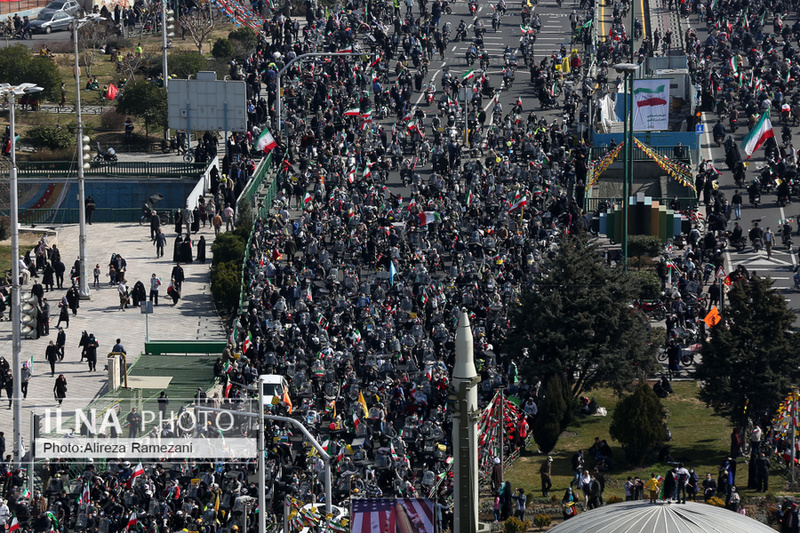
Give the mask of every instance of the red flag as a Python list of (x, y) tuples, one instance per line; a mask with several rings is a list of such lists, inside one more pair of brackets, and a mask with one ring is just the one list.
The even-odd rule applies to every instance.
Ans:
[(117, 87), (112, 83), (110, 83), (107, 91), (105, 97), (109, 100), (114, 100), (116, 97), (119, 91)]
[(136, 478), (144, 474), (143, 464), (139, 462), (132, 472), (126, 484), (127, 488), (131, 488), (133, 483)]
[(19, 530), (19, 525), (18, 521), (16, 517), (14, 517), (11, 522), (8, 531), (8, 533), (12, 533)]
[(130, 531), (132, 528), (135, 529), (138, 523), (136, 512), (132, 512), (129, 519), (126, 529), (126, 531)]

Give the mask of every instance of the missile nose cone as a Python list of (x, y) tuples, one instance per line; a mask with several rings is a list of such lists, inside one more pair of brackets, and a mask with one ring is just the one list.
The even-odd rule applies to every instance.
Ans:
[(464, 379), (469, 380), (473, 378), (478, 374), (474, 363), (473, 336), (470, 324), (469, 316), (466, 309), (462, 308), (459, 314), (459, 319), (455, 339), (455, 344), (456, 354), (453, 375), (453, 379)]

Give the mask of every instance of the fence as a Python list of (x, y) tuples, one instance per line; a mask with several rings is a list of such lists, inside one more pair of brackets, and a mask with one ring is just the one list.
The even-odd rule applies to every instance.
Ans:
[[(79, 208), (47, 208), (33, 209), (20, 209), (19, 218), (20, 223), (25, 225), (34, 224), (79, 224)], [(143, 212), (141, 208), (95, 208), (92, 218), (93, 223), (146, 223), (149, 227), (149, 219), (142, 221)], [(10, 210), (0, 210), (1, 216), (9, 216)], [(159, 208), (159, 212), (168, 210), (166, 208)], [(170, 221), (173, 213), (170, 211)]]
[(237, 211), (240, 203), (243, 199), (248, 199), (251, 209), (251, 215), (254, 221), (257, 215), (255, 211), (257, 194), (261, 187), (265, 176), (272, 170), (273, 158), (273, 154), (271, 153), (264, 158), (256, 169), (253, 175), (237, 199), (236, 206)]
[(218, 157), (215, 156), (209, 163), (200, 177), (196, 186), (188, 196), (186, 200), (186, 206), (193, 208), (199, 204), (199, 199), (207, 192), (211, 189), (211, 172), (213, 168), (219, 168), (219, 162)]
[[(271, 152), (257, 168), (250, 183), (238, 200), (246, 199), (250, 201), (251, 207), (255, 203), (257, 194), (268, 175), (272, 177), (268, 188), (263, 197), (257, 216), (263, 219), (268, 215), (277, 191), (277, 172), (280, 165), (273, 165), (274, 159)], [(255, 224), (248, 237), (241, 269), (241, 280), (239, 304), (239, 314), (246, 307), (248, 286), (245, 281), (246, 268), (250, 249), (255, 233)], [(234, 339), (238, 339), (238, 321), (234, 321), (234, 329), (232, 335)], [(280, 163), (284, 159), (285, 154), (276, 160)], [(256, 216), (254, 208), (252, 216)]]
[[(91, 162), (89, 168), (84, 170), (84, 177), (132, 176), (143, 177), (170, 177), (191, 176), (201, 174), (207, 167), (209, 163), (161, 162)], [(56, 177), (71, 178), (75, 176), (77, 172), (76, 164), (71, 161), (27, 161), (18, 163), (18, 174), (19, 178), (40, 177)]]
[[(615, 209), (622, 209), (622, 199), (618, 197), (614, 198), (606, 197), (598, 197), (594, 198), (585, 198), (585, 210), (589, 213), (593, 213), (597, 211), (598, 206), (601, 202), (605, 202), (609, 206), (614, 206)], [(692, 206), (698, 205), (698, 201), (697, 197), (678, 197), (680, 204), (682, 210)], [(669, 206), (674, 197), (646, 197), (651, 198), (653, 203), (657, 202), (661, 205)]]

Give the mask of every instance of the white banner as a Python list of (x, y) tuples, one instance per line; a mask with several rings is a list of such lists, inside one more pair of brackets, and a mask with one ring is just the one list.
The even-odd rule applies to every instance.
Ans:
[(670, 79), (634, 79), (633, 84), (633, 131), (652, 131), (669, 129), (669, 106), (670, 100), (669, 95)]
[(147, 438), (134, 439), (126, 438), (72, 438), (66, 437), (59, 439), (40, 438), (35, 441), (35, 453), (37, 459), (86, 459), (91, 458), (95, 459), (114, 458), (129, 460), (134, 459), (151, 459), (160, 460), (194, 458), (253, 459), (257, 457), (257, 438), (165, 438), (161, 439)]

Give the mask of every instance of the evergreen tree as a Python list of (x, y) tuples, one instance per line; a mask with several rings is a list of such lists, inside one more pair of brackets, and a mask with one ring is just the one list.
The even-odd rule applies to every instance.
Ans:
[(746, 427), (748, 418), (758, 419), (771, 416), (781, 401), (800, 377), (800, 349), (798, 334), (793, 331), (795, 314), (788, 309), (783, 295), (772, 287), (772, 280), (754, 277), (748, 283), (734, 283), (723, 312), (724, 320), (710, 329), (710, 338), (702, 347), (702, 359), (696, 366), (695, 377), (703, 383), (699, 397), (720, 414), (727, 417), (738, 427)]
[(571, 410), (570, 406), (565, 400), (565, 388), (563, 378), (557, 374), (546, 379), (544, 396), (540, 402), (538, 413), (531, 430), (535, 441), (542, 453), (549, 453), (555, 446), (561, 433), (566, 425), (562, 426), (565, 416)]
[(646, 383), (641, 383), (635, 388), (633, 393), (620, 400), (614, 410), (609, 431), (611, 437), (622, 445), (626, 458), (631, 464), (639, 465), (647, 453), (660, 446), (666, 435), (665, 410), (658, 397), (650, 386)]
[(571, 397), (575, 398), (597, 386), (610, 385), (619, 393), (631, 387), (641, 372), (649, 373), (655, 370), (654, 348), (648, 342), (646, 317), (628, 306), (633, 298), (631, 283), (620, 269), (612, 269), (604, 262), (602, 253), (597, 246), (589, 244), (584, 236), (570, 236), (562, 242), (560, 252), (543, 270), (544, 277), (534, 289), (523, 292), (518, 306), (510, 311), (512, 329), (502, 349), (520, 362), (521, 375), (532, 383), (556, 374), (566, 378)]

